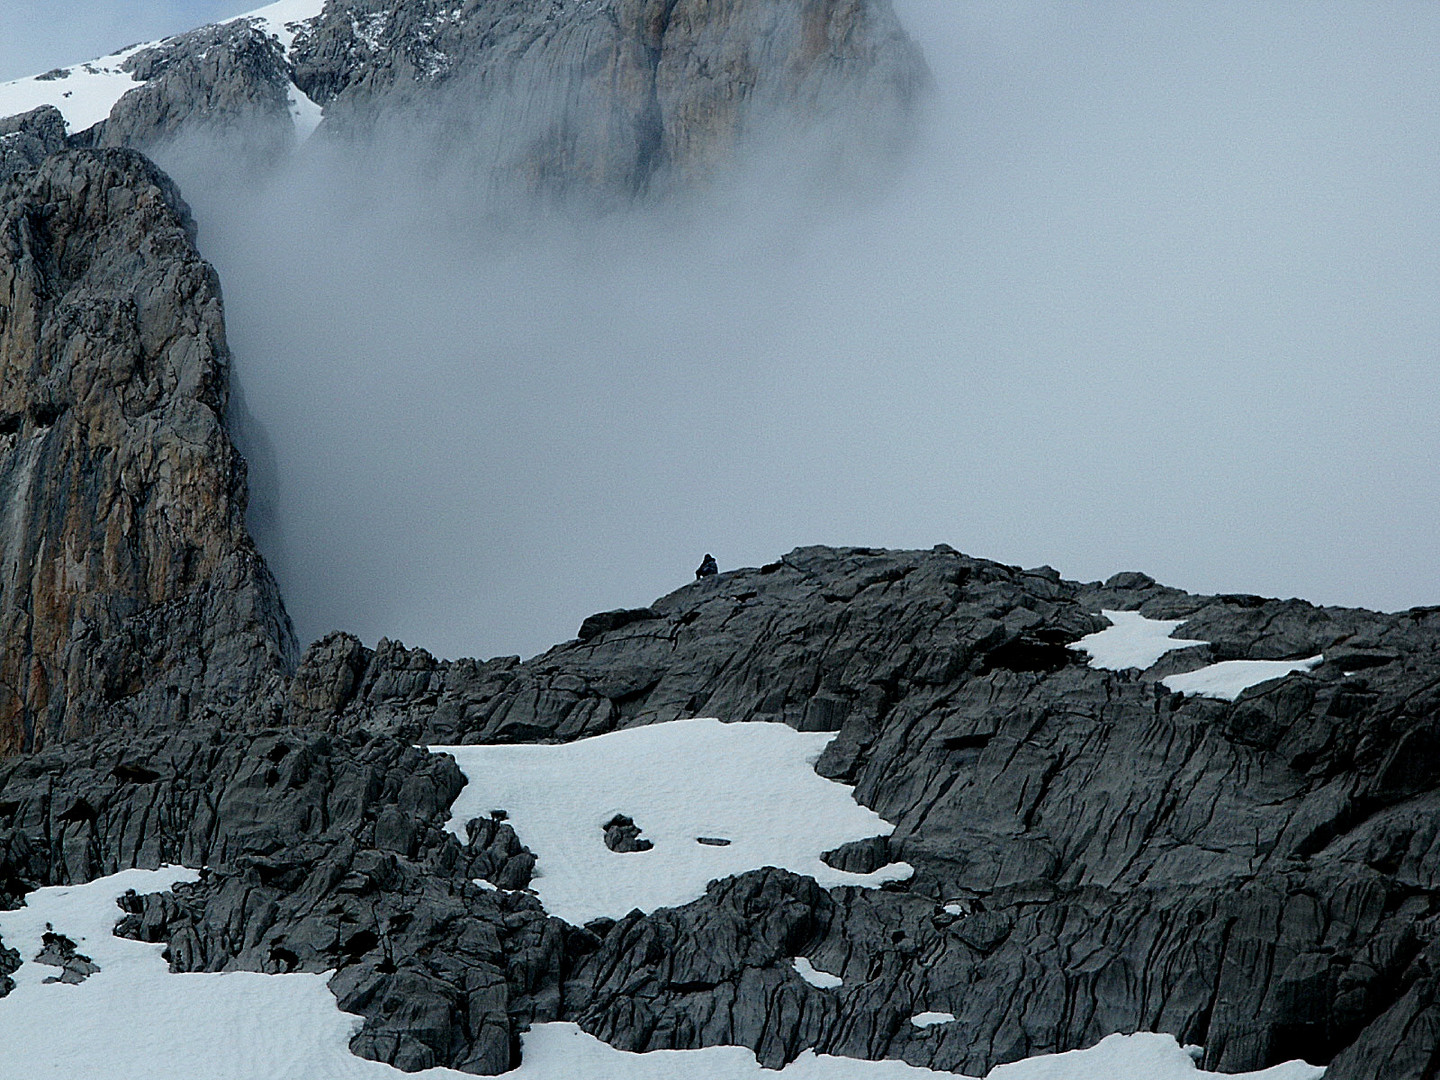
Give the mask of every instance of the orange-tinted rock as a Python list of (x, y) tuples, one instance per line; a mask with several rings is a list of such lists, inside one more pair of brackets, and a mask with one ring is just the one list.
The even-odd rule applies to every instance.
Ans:
[(224, 429), (229, 361), (218, 278), (195, 250), (189, 213), (169, 179), (131, 150), (65, 151), (0, 188), (0, 755), (113, 725), (186, 719), (196, 709), (234, 710), (274, 691), (293, 665), (296, 644), (273, 581), (245, 530), (245, 466)]

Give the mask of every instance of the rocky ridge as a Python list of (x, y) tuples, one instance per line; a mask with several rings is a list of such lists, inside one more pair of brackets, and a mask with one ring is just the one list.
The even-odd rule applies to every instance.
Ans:
[[(533, 661), (441, 662), (386, 642), (372, 653), (339, 635), (311, 648), (292, 687), (293, 721), (430, 742), (564, 740), (696, 714), (838, 732), (817, 770), (856, 785), (856, 798), (898, 824), (883, 850), (845, 850), (832, 857), (859, 871), (902, 858), (918, 870), (902, 892), (817, 900), (803, 919), (805, 954), (847, 981), (838, 996), (807, 990), (777, 968), (765, 989), (741, 995), (755, 1015), (731, 1005), (739, 981), (780, 962), (778, 950), (709, 981), (673, 977), (670, 967), (716, 954), (685, 925), (711, 914), (658, 913), (607, 935), (606, 980), (580, 992), (579, 1022), (628, 1050), (741, 1042), (775, 1065), (807, 1046), (860, 1057), (901, 1056), (913, 1063), (976, 1074), (1003, 1060), (1092, 1043), (1112, 1031), (1163, 1030), (1206, 1046), (1207, 1068), (1255, 1069), (1295, 1056), (1336, 1060), (1331, 1076), (1421, 1076), (1433, 1044), (1417, 1033), (1435, 1021), (1437, 806), (1440, 613), (1424, 609), (1393, 616), (1245, 596), (1195, 597), (1132, 574), (1089, 585), (973, 559), (942, 547), (930, 553), (800, 548), (775, 564), (694, 583), (644, 609), (600, 617), (577, 640)], [(1179, 620), (1208, 646), (1168, 654), (1145, 672), (1094, 670), (1070, 644), (1107, 625), (1102, 607)], [(1260, 685), (1230, 702), (1173, 694), (1157, 681), (1171, 673), (1229, 659), (1286, 659), (1324, 654), (1316, 670)], [(923, 1008), (956, 1014), (955, 1025), (920, 1031), (901, 1021)], [(816, 1010), (775, 1000), (781, 984)], [(654, 933), (672, 942), (655, 964)]]
[[(341, 1004), (368, 1017), (355, 1050), (410, 1068), (446, 1063), (489, 1074), (509, 1066), (525, 1023), (563, 1018), (631, 1051), (739, 1043), (778, 1066), (806, 1048), (980, 1074), (998, 1061), (1090, 1044), (1112, 1031), (1161, 1030), (1206, 1046), (1208, 1068), (1251, 1069), (1296, 1056), (1332, 1061), (1330, 1077), (1424, 1077), (1432, 1066), (1437, 1003), (1436, 760), (1437, 612), (1388, 616), (1249, 597), (1194, 597), (1131, 574), (1088, 586), (956, 554), (815, 548), (681, 589), (636, 618), (530, 661), (440, 662), (390, 643), (372, 651), (339, 634), (311, 647), (292, 685), (282, 728), (243, 738), (219, 728), (154, 734), (141, 751), (158, 776), (136, 769), (118, 743), (54, 749), (0, 770), (9, 874), (33, 885), (176, 858), (213, 867), (200, 883), (130, 903), (125, 932), (168, 943), (176, 970), (331, 970)], [(899, 823), (893, 838), (841, 848), (830, 860), (858, 871), (900, 857), (917, 867), (913, 880), (881, 890), (833, 889), (776, 869), (720, 881), (686, 907), (573, 928), (547, 916), (527, 893), (482, 889), (473, 878), (523, 891), (533, 859), (507, 824), (482, 818), (462, 845), (439, 827), (462, 780), (448, 761), (409, 749), (411, 739), (566, 739), (693, 711), (838, 731), (819, 770), (856, 781), (857, 797)], [(1185, 631), (1212, 642), (1139, 673), (1095, 670), (1068, 644), (1103, 626), (1102, 605), (1188, 620)], [(1231, 703), (1168, 693), (1158, 679), (1217, 658), (1290, 658), (1317, 650), (1327, 658), (1316, 670), (1257, 686)], [(798, 955), (844, 980), (838, 990), (813, 988), (789, 964)], [(956, 1022), (922, 1030), (907, 1020), (923, 1010), (954, 1013)]]

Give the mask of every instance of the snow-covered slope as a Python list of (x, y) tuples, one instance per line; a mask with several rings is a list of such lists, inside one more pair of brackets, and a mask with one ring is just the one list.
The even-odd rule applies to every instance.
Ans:
[[(0, 118), (27, 112), (47, 104), (59, 109), (73, 135), (105, 120), (124, 95), (146, 83), (134, 75), (135, 59), (150, 50), (167, 48), (187, 36), (177, 35), (171, 38), (131, 45), (116, 53), (0, 84)], [(215, 25), (228, 26), (245, 22), (272, 38), (287, 61), (298, 30), (319, 15), (325, 0), (282, 0)], [(291, 81), (290, 88), (291, 114), (300, 137), (308, 136), (320, 122), (321, 108)]]
[[(113, 937), (111, 930), (121, 915), (115, 903), (126, 891), (153, 892), (196, 877), (195, 872), (174, 868), (154, 871), (130, 870), (82, 885), (39, 889), (28, 896), (24, 908), (0, 913), (0, 937), (23, 955), (14, 990), (0, 1001), (0, 1077), (4, 1080), (221, 1080), (401, 1080), (409, 1074), (426, 1080), (468, 1080), (471, 1074), (439, 1067), (410, 1074), (352, 1055), (347, 1047), (358, 1021), (339, 1011), (322, 974), (170, 974), (158, 945)], [(750, 1050), (736, 1046), (634, 1054), (612, 1048), (569, 1023), (536, 1024), (523, 1038), (523, 1061), (511, 1074), (521, 1080), (760, 1080), (778, 1074), (761, 1068)], [(994, 1069), (991, 1080), (1209, 1080), (1220, 1075), (1197, 1070), (1194, 1058), (1170, 1036), (1142, 1035), (1108, 1037), (1092, 1049), (1026, 1060)], [(784, 1080), (912, 1080), (955, 1076), (894, 1061), (871, 1062), (806, 1053), (778, 1073)], [(63, 935), (98, 970), (74, 985), (57, 981), (60, 968), (35, 960), (51, 934)], [(1324, 1070), (1293, 1061), (1261, 1072), (1240, 1074), (1234, 1080), (1318, 1080)]]
[(158, 43), (150, 42), (135, 45), (114, 54), (65, 68), (57, 68), (45, 73), (0, 84), (0, 116), (9, 116), (27, 112), (44, 105), (51, 105), (61, 111), (72, 133), (86, 129), (106, 118), (115, 104), (123, 95), (137, 86), (138, 82), (123, 66), (138, 53)]

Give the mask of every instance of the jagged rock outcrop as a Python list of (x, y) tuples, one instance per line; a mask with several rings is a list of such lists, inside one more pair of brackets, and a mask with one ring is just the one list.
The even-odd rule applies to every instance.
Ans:
[(270, 575), (244, 529), (245, 467), (225, 431), (228, 361), (218, 280), (194, 248), (193, 223), (172, 183), (133, 150), (60, 152), (0, 189), (0, 755), (38, 747), (55, 738), (76, 738), (108, 726), (177, 723), (204, 712), (260, 715), (294, 664), (293, 634)]
[(67, 147), (66, 127), (63, 117), (53, 106), (43, 106), (29, 112), (6, 119), (0, 119), (0, 184), (21, 172), (37, 168), (46, 157)]
[(100, 146), (131, 147), (150, 152), (169, 149), (182, 140), (222, 143), (251, 167), (277, 162), (295, 143), (295, 125), (292, 119), (290, 69), (278, 40), (244, 19), (225, 24), (201, 28), (135, 54), (123, 65), (141, 85), (123, 95), (89, 140)]
[[(10, 891), (173, 858), (213, 868), (201, 883), (132, 903), (129, 932), (168, 943), (176, 969), (338, 970), (332, 985), (345, 1007), (368, 1017), (356, 1051), (411, 1068), (443, 1062), (486, 1073), (507, 1067), (525, 1023), (565, 1018), (628, 1050), (740, 1043), (777, 1066), (807, 1048), (980, 1074), (999, 1061), (1091, 1044), (1112, 1031), (1159, 1030), (1205, 1045), (1209, 1066), (1234, 1071), (1297, 1056), (1332, 1062), (1330, 1080), (1421, 1080), (1432, 1066), (1440, 928), (1435, 731), (1440, 680), (1440, 611), (1387, 616), (1242, 596), (1196, 598), (1132, 574), (1087, 586), (938, 549), (932, 552), (802, 549), (771, 565), (689, 585), (632, 619), (531, 661), (441, 662), (389, 642), (373, 651), (335, 634), (307, 652), (286, 708), (292, 728), (251, 737), (221, 727), (53, 750), (0, 767), (0, 878)], [(829, 889), (784, 871), (762, 870), (720, 882), (686, 907), (571, 928), (547, 918), (527, 893), (496, 894), (471, 879), (523, 890), (534, 858), (498, 817), (471, 822), (466, 846), (438, 827), (461, 781), (450, 763), (408, 748), (414, 739), (565, 739), (700, 711), (838, 731), (818, 768), (856, 781), (858, 797), (899, 823), (891, 839), (846, 846), (829, 859), (858, 870), (903, 857), (917, 875), (881, 890)], [(1212, 644), (1165, 657), (1143, 673), (1093, 670), (1068, 644), (1103, 625), (1101, 606), (1189, 620), (1184, 632)], [(1156, 680), (1219, 658), (1287, 658), (1321, 653), (1322, 664), (1223, 701), (1174, 694)], [(796, 955), (844, 980), (838, 989), (817, 989), (793, 969)], [(919, 1029), (908, 1018), (925, 1011), (954, 1013), (955, 1023)]]
[[(441, 827), (464, 780), (452, 761), (391, 739), (335, 738), (313, 732), (273, 730), (247, 734), (203, 723), (172, 731), (101, 737), (0, 763), (0, 905), (11, 906), (34, 887), (83, 881), (129, 867), (177, 863), (208, 868), (199, 881), (163, 895), (126, 899), (120, 934), (169, 944), (168, 958), (176, 971), (336, 971), (331, 984), (342, 1007), (368, 1018), (352, 1045), (356, 1053), (412, 1070), (442, 1064), (491, 1075), (512, 1068), (523, 1025), (556, 1016), (566, 931), (527, 893), (483, 889), (472, 880), (483, 875), (521, 890), (535, 861), (502, 822), (479, 822), (463, 845)], [(0, 948), (0, 977), (15, 967)]]
[[(1299, 1056), (1335, 1061), (1332, 1078), (1421, 1076), (1435, 1014), (1435, 952), (1440, 931), (1440, 612), (1421, 609), (1393, 616), (1245, 596), (1195, 597), (1132, 574), (1088, 585), (966, 557), (943, 547), (931, 552), (801, 549), (774, 564), (688, 585), (648, 609), (531, 661), (443, 662), (388, 642), (371, 652), (338, 637), (301, 663), (305, 681), (349, 687), (347, 700), (327, 699), (323, 722), (334, 730), (391, 733), (426, 743), (570, 739), (692, 714), (777, 722), (838, 733), (817, 769), (856, 784), (857, 798), (899, 824), (883, 855), (917, 867), (903, 891), (876, 893), (816, 907), (804, 948), (847, 986), (830, 998), (773, 970), (775, 951), (712, 980), (671, 977), (670, 967), (700, 963), (714, 942), (676, 930), (674, 922), (709, 924), (711, 897), (693, 914), (657, 913), (626, 927), (602, 965), (580, 969), (565, 992), (572, 1019), (632, 1049), (740, 1042), (777, 1061), (806, 1047), (978, 1073), (1003, 1060), (1090, 1044), (1112, 1031), (1161, 1030), (1206, 1046), (1208, 1067), (1234, 1071)], [(1069, 644), (1105, 626), (1102, 607), (1188, 620), (1183, 632), (1211, 644), (1167, 655), (1145, 672), (1095, 670)], [(1297, 658), (1322, 654), (1321, 666), (1222, 701), (1171, 693), (1157, 680), (1216, 660)], [(779, 1003), (730, 1008), (740, 983), (758, 978)], [(956, 1025), (920, 1030), (901, 1020), (926, 1009), (955, 1013)], [(835, 859), (875, 861), (876, 854), (845, 850)], [(315, 714), (291, 702), (295, 722), (315, 722)], [(608, 979), (629, 989), (607, 1005)], [(640, 947), (658, 933), (674, 948)]]
[(14, 987), (14, 981), (9, 977), (19, 968), (21, 961), (18, 951), (4, 946), (3, 940), (0, 940), (0, 998), (11, 991)]

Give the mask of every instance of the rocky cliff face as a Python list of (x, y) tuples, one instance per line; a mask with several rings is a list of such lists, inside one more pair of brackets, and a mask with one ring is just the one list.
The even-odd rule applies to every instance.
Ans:
[(141, 85), (122, 96), (106, 120), (86, 140), (104, 146), (131, 147), (153, 152), (190, 139), (222, 144), (241, 154), (245, 165), (253, 167), (276, 163), (296, 143), (295, 127), (291, 116), (289, 68), (280, 42), (260, 28), (244, 20), (202, 28), (140, 52), (127, 61), (125, 67)]
[(189, 214), (169, 180), (136, 152), (113, 150), (60, 152), (0, 189), (0, 754), (26, 750), (119, 723), (150, 725), (183, 721), (199, 712), (249, 710), (289, 672), (296, 646), (274, 584), (244, 530), (245, 470), (224, 429), (228, 364), (218, 280), (195, 251)]
[(439, 114), (446, 134), (433, 145), (445, 155), (474, 153), (473, 169), (526, 178), (530, 187), (644, 191), (655, 181), (691, 185), (733, 162), (747, 136), (769, 134), (772, 125), (794, 134), (845, 116), (844, 140), (854, 151), (883, 134), (882, 145), (893, 148), (909, 132), (926, 76), (923, 61), (886, 3), (869, 0), (809, 0), (774, 4), (773, 0), (615, 0), (541, 5), (515, 0), (461, 6), (437, 0), (402, 5), (364, 0), (327, 4), (323, 13), (297, 36), (292, 54), (296, 83), (325, 108), (334, 129), (373, 131), (411, 122), (417, 100), (440, 91), (449, 107)]
[[(631, 196), (656, 189), (690, 188), (736, 164), (750, 141), (783, 136), (791, 148), (809, 137), (830, 171), (859, 156), (898, 149), (912, 133), (918, 101), (929, 75), (886, 0), (588, 0), (455, 2), (435, 0), (318, 0), (306, 17), (288, 20), (264, 8), (255, 16), (205, 28), (115, 57), (114, 105), (107, 120), (74, 136), (81, 145), (127, 146), (162, 153), (186, 139), (220, 143), (228, 166), (236, 153), (249, 165), (274, 160), (309, 135), (324, 109), (323, 131), (333, 141), (376, 139), (452, 179), (530, 192)], [(69, 70), (47, 74), (55, 105), (63, 105)]]
[(48, 156), (66, 148), (67, 138), (64, 117), (52, 106), (43, 106), (24, 114), (0, 120), (0, 179), (6, 179), (20, 172), (36, 168)]

